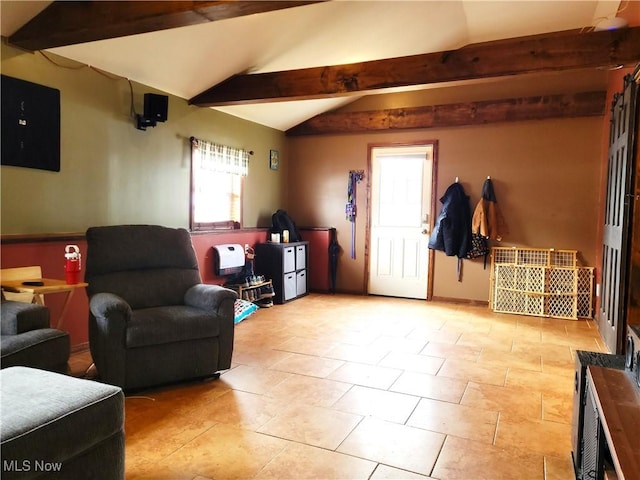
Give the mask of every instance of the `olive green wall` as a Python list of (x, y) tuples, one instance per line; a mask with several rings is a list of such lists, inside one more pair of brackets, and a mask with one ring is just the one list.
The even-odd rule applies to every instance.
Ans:
[[(3, 235), (69, 232), (81, 232), (91, 225), (130, 223), (149, 223), (188, 228), (189, 214), (190, 136), (255, 151), (250, 160), (249, 176), (245, 180), (243, 223), (245, 227), (269, 226), (272, 212), (285, 205), (287, 192), (285, 181), (288, 165), (285, 137), (282, 132), (209, 109), (189, 106), (186, 100), (169, 95), (168, 121), (145, 131), (136, 130), (130, 114), (131, 94), (128, 81), (121, 79), (113, 80), (89, 68), (59, 57), (51, 56), (58, 62), (75, 68), (62, 68), (53, 64), (38, 53), (27, 53), (3, 44), (1, 68), (2, 74), (59, 89), (61, 93), (61, 172), (53, 172), (9, 166), (1, 167), (1, 230)], [(145, 86), (133, 83), (133, 98), (136, 111), (142, 112), (143, 93), (161, 93)], [(278, 171), (269, 170), (269, 149), (280, 150), (281, 165)]]

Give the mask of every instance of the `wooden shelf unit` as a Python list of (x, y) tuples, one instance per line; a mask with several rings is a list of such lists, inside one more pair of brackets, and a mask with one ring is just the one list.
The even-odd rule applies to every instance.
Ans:
[[(267, 298), (272, 298), (274, 295), (272, 280), (266, 280), (266, 281), (251, 285), (243, 284), (231, 284), (225, 285), (225, 287), (234, 290), (238, 293), (238, 298), (253, 302)], [(259, 291), (263, 289), (263, 293)], [(271, 288), (264, 288), (269, 287)]]

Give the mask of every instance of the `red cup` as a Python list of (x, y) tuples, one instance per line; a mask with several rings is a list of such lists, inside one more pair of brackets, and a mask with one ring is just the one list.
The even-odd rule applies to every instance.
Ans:
[(73, 271), (71, 272), (67, 271), (66, 274), (66, 283), (70, 285), (78, 284), (80, 281), (80, 272), (78, 271)]
[(66, 283), (71, 285), (76, 284), (80, 282), (80, 274), (81, 266), (79, 259), (68, 259), (68, 257), (65, 261), (65, 269)]
[(75, 245), (67, 245), (65, 248), (65, 264), (64, 266), (66, 279), (66, 283), (72, 285), (80, 283), (81, 257), (78, 247)]

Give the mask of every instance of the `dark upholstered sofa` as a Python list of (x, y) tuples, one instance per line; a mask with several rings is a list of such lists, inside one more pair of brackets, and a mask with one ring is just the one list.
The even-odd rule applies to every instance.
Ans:
[(66, 372), (70, 351), (70, 342), (68, 333), (50, 327), (49, 311), (47, 307), (40, 305), (14, 301), (3, 301), (0, 307), (1, 326), (0, 331), (0, 366), (3, 368), (20, 365), (60, 372)]
[(183, 380), (209, 376), (230, 368), (234, 342), (234, 303), (237, 296), (236, 292), (219, 286), (202, 284), (197, 261), (189, 231), (152, 225), (118, 225), (89, 228), (86, 233), (87, 247), (85, 279), (90, 300), (89, 335), (91, 353), (101, 381), (127, 389), (135, 389)]

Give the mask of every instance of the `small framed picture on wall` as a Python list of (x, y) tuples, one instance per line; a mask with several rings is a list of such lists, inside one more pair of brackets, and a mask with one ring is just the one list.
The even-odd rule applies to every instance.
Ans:
[(279, 154), (278, 150), (270, 150), (269, 161), (269, 163), (270, 169), (274, 170), (278, 170), (279, 168)]

